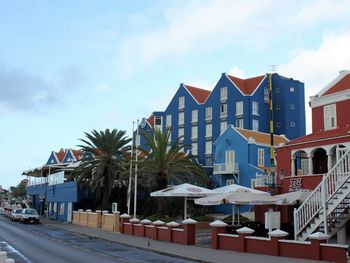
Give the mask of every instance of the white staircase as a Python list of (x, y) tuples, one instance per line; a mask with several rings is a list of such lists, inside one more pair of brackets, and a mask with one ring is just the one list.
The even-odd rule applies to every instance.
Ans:
[(331, 237), (349, 220), (350, 216), (350, 148), (342, 156), (336, 164), (323, 178), (321, 182), (302, 204), (299, 208), (294, 210), (294, 232), (295, 240), (305, 241), (309, 235), (316, 231), (321, 231)]

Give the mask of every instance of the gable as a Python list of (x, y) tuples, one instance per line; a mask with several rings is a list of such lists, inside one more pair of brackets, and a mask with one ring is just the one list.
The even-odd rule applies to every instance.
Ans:
[(72, 150), (68, 150), (67, 149), (66, 154), (62, 162), (63, 163), (70, 163), (76, 161), (76, 159), (74, 155), (73, 154)]
[(58, 164), (59, 162), (57, 158), (56, 153), (53, 151), (52, 151), (48, 160), (46, 164), (47, 165)]
[(324, 96), (336, 93), (347, 90), (350, 90), (350, 74), (349, 74), (344, 77), (338, 82), (327, 90), (322, 96)]
[(265, 75), (255, 77), (246, 79), (242, 79), (226, 74), (228, 75), (226, 75), (233, 84), (245, 95), (250, 95), (254, 93), (254, 92), (263, 80), (265, 77)]
[(197, 103), (202, 104), (204, 103), (211, 93), (211, 91), (199, 88), (184, 84), (183, 86), (187, 89), (187, 90), (194, 98), (197, 102)]

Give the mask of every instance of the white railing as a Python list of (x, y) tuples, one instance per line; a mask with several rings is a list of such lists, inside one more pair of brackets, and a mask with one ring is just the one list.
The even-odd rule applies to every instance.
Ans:
[(213, 172), (214, 174), (218, 174), (223, 173), (223, 174), (228, 173), (238, 173), (239, 171), (239, 164), (237, 163), (232, 163), (226, 164), (228, 163), (225, 163), (221, 164), (214, 164), (213, 168)]
[(347, 181), (350, 175), (350, 148), (339, 160), (333, 168), (325, 175), (320, 183), (313, 191), (303, 203), (299, 208), (294, 210), (294, 231), (295, 239), (297, 239), (298, 235), (305, 229), (320, 211), (323, 210), (323, 220), (324, 224), (325, 234), (327, 234), (327, 211), (325, 210), (326, 204)]

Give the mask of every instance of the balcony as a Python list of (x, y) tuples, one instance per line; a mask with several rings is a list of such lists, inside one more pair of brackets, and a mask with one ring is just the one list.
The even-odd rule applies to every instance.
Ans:
[(239, 164), (237, 163), (225, 163), (221, 164), (214, 164), (213, 168), (213, 174), (235, 174), (239, 173)]

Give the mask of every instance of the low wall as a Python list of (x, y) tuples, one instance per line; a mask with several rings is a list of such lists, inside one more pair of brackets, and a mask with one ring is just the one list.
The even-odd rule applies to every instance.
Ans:
[(326, 244), (326, 236), (322, 233), (317, 233), (309, 237), (312, 240), (308, 242), (302, 242), (291, 240), (286, 240), (283, 238), (289, 234), (280, 230), (273, 231), (269, 233), (270, 237), (268, 238), (255, 237), (250, 235), (255, 231), (247, 228), (242, 228), (242, 232), (238, 228), (239, 235), (225, 234), (225, 226), (216, 222), (216, 224), (221, 226), (212, 226), (212, 248), (217, 249), (232, 250), (232, 251), (252, 253), (286, 257), (316, 260), (320, 260), (343, 263), (347, 262), (347, 246), (334, 244)]
[(165, 226), (163, 222), (159, 223), (159, 221), (154, 222), (152, 225), (150, 221), (148, 224), (141, 224), (138, 222), (129, 222), (130, 217), (125, 217), (122, 214), (121, 219), (121, 233), (131, 235), (137, 236), (144, 237), (156, 240), (176, 243), (188, 245), (195, 245), (196, 221), (189, 219), (182, 221), (182, 228), (174, 228), (173, 225)]
[(113, 213), (115, 214), (110, 214), (105, 211), (101, 211), (97, 210), (96, 212), (91, 212), (91, 210), (88, 210), (84, 212), (83, 210), (78, 210), (80, 211), (73, 211), (73, 218), (72, 223), (74, 224), (95, 228), (99, 228), (110, 231), (115, 232), (119, 232), (120, 225), (119, 220), (119, 212)]

